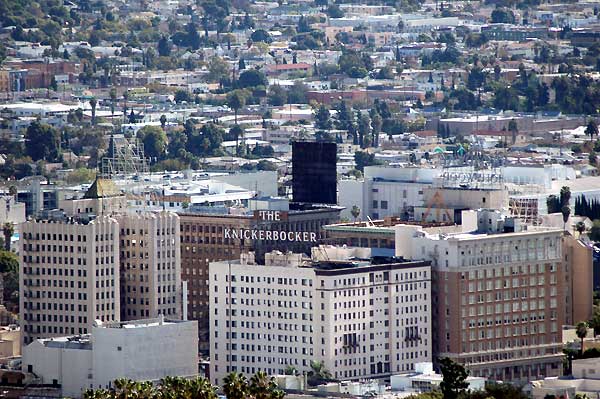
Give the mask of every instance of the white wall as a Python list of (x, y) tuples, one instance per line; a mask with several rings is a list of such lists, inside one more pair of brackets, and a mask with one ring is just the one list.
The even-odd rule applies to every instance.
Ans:
[(155, 380), (170, 376), (186, 376), (198, 374), (198, 329), (196, 320), (178, 323), (168, 323), (144, 327), (130, 328), (93, 328), (93, 342), (94, 346), (93, 363), (95, 372), (94, 379), (94, 384), (104, 386), (117, 378), (130, 378), (136, 380)]
[(358, 206), (362, 210), (358, 218), (359, 220), (363, 220), (368, 213), (368, 209), (365, 209), (365, 204), (363, 200), (363, 190), (366, 183), (362, 180), (340, 180), (338, 184), (338, 204), (346, 208), (340, 213), (340, 218), (354, 220), (351, 210), (354, 205)]

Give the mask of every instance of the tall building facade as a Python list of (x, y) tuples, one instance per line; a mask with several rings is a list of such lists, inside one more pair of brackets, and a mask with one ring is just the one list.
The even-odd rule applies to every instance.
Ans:
[(119, 223), (120, 241), (120, 249), (121, 311), (121, 320), (133, 320), (141, 318), (151, 318), (163, 315), (172, 318), (181, 318), (182, 307), (179, 217), (174, 213), (163, 211), (159, 212), (133, 213), (120, 215), (116, 217)]
[(483, 376), (491, 379), (507, 381), (521, 381), (561, 375), (563, 359), (561, 325), (573, 323), (572, 268), (569, 259), (565, 260), (563, 249), (563, 230), (557, 229), (531, 228), (522, 230), (516, 220), (503, 217), (498, 211), (481, 210), (462, 212), (463, 228), (438, 228), (427, 230), (420, 226), (396, 225), (396, 255), (415, 260), (431, 260), (433, 273), (433, 345), (434, 359), (447, 356), (469, 368), (474, 376)]
[(95, 321), (108, 322), (163, 316), (175, 319), (182, 316), (181, 252), (179, 218), (176, 214), (168, 212), (152, 212), (126, 213), (125, 198), (111, 180), (97, 179), (81, 199), (61, 200), (61, 210), (45, 211), (21, 225), (20, 256), (20, 305), (22, 310), (23, 341), (26, 345), (36, 339), (71, 334), (87, 333)]
[[(201, 353), (209, 353), (209, 291), (208, 267), (210, 262), (239, 259), (240, 254), (250, 251), (254, 251), (258, 259), (262, 259), (265, 253), (276, 249), (307, 253), (322, 239), (322, 226), (339, 221), (340, 207), (303, 207), (295, 209), (280, 212), (277, 218), (261, 216), (260, 211), (240, 214), (231, 213), (219, 214), (204, 212), (196, 212), (180, 213), (181, 255), (182, 280), (188, 281), (188, 319), (198, 320), (199, 346)], [(288, 241), (266, 239), (265, 234), (261, 240), (259, 235), (252, 236), (252, 231), (264, 230), (309, 233), (308, 240)]]
[[(357, 260), (327, 252), (332, 248), (321, 247), (315, 253), (321, 255), (313, 261), (307, 260), (300, 254), (273, 252), (265, 255), (265, 265), (257, 264), (251, 254), (243, 254), (239, 261), (211, 262), (209, 270), (210, 284), (210, 309), (211, 381), (218, 385), (229, 372), (254, 373), (260, 369), (270, 374), (282, 374), (287, 366), (294, 366), (300, 373), (310, 371), (310, 361), (321, 360), (335, 379), (383, 378), (397, 372), (413, 370), (416, 362), (431, 361), (431, 274), (429, 262), (404, 262), (395, 258), (379, 264), (368, 259)], [(330, 260), (334, 257), (346, 260)]]
[(54, 217), (29, 221), (21, 225), (20, 253), (20, 271), (19, 275), (21, 320), (23, 343), (28, 344), (35, 339), (72, 334), (87, 333), (95, 319), (107, 322), (120, 321), (119, 262), (120, 264), (118, 222), (113, 218), (106, 216), (93, 219), (68, 217), (58, 212)]

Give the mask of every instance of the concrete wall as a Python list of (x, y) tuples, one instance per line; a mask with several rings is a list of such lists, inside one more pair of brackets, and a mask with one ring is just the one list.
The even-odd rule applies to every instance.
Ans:
[(128, 328), (94, 328), (93, 333), (94, 354), (93, 352), (94, 385), (106, 385), (117, 378), (128, 378), (136, 380), (156, 380), (169, 376), (186, 376), (198, 374), (198, 333), (196, 320), (189, 322), (157, 324), (144, 327)]

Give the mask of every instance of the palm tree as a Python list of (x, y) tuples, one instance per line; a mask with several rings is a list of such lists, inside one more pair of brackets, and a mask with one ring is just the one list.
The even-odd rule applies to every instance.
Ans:
[(166, 115), (163, 114), (160, 116), (160, 120), (161, 126), (163, 130), (165, 129), (167, 120)]
[(6, 251), (10, 251), (11, 243), (11, 239), (14, 233), (14, 225), (10, 222), (5, 222), (2, 228), (4, 237), (4, 241), (5, 249)]
[(129, 97), (129, 93), (126, 89), (123, 93), (123, 119), (125, 120), (127, 116), (127, 102)]
[(287, 375), (298, 376), (299, 374), (299, 372), (295, 366), (289, 365), (285, 367), (284, 374)]
[(254, 399), (276, 399), (283, 396), (283, 392), (280, 391), (273, 377), (269, 377), (264, 371), (259, 371), (251, 377), (250, 382), (249, 391)]
[(228, 399), (246, 399), (249, 395), (249, 391), (248, 382), (246, 378), (243, 374), (239, 374), (235, 372), (233, 372), (224, 377), (222, 389)]
[(326, 369), (323, 361), (311, 361), (310, 364), (311, 370), (308, 374), (308, 381), (309, 385), (315, 386), (328, 381), (332, 379), (331, 373)]
[(583, 355), (584, 345), (584, 339), (587, 335), (587, 331), (588, 325), (586, 322), (582, 321), (577, 324), (576, 329), (576, 333), (577, 337), (581, 340), (581, 343), (580, 354)]
[(91, 121), (92, 125), (95, 125), (96, 113), (97, 99), (94, 97), (92, 97), (89, 102), (90, 102), (91, 109), (92, 113)]
[(357, 205), (353, 205), (351, 209), (351, 215), (352, 215), (354, 219), (354, 223), (358, 222), (357, 221), (358, 216), (360, 215), (361, 209)]
[(243, 108), (246, 103), (246, 97), (245, 93), (241, 90), (234, 90), (228, 94), (227, 99), (227, 104), (230, 108), (234, 110), (234, 117), (235, 125), (239, 124), (237, 121), (238, 111)]
[(114, 87), (110, 89), (110, 94), (109, 92), (110, 98), (111, 103), (110, 105), (111, 111), (111, 115), (114, 119), (115, 104), (117, 95), (116, 89)]
[(126, 399), (138, 397), (141, 387), (141, 383), (128, 379), (121, 378), (114, 381), (114, 388), (111, 396), (115, 399)]
[(111, 399), (114, 397), (110, 391), (105, 389), (88, 389), (84, 392), (83, 397), (83, 399)]
[(218, 397), (216, 392), (217, 388), (211, 384), (209, 380), (205, 378), (196, 378), (196, 379), (189, 381), (188, 392), (191, 398), (200, 399), (217, 399)]

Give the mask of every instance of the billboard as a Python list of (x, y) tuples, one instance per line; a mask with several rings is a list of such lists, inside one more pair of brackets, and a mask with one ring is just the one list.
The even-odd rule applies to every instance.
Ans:
[(308, 142), (298, 141), (292, 143), (292, 193), (294, 202), (321, 204), (337, 204), (337, 184), (336, 161), (337, 147), (335, 143), (325, 142)]

